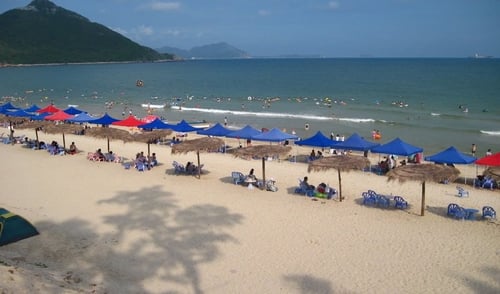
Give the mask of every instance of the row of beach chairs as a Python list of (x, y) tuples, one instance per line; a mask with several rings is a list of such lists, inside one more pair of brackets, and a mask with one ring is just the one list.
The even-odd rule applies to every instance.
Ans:
[[(362, 203), (364, 205), (375, 207), (389, 208), (391, 205), (391, 197), (379, 194), (372, 190), (367, 191), (362, 193), (363, 200)], [(392, 199), (394, 202), (394, 207), (400, 209), (408, 209), (408, 203), (403, 197), (399, 196), (393, 196)]]
[[(447, 211), (447, 215), (454, 218), (464, 220), (475, 220), (476, 218), (476, 212), (479, 210), (473, 209), (467, 209), (458, 205), (459, 204), (451, 203), (448, 206)], [(496, 219), (496, 211), (490, 206), (484, 206), (482, 209), (482, 218), (492, 220)]]

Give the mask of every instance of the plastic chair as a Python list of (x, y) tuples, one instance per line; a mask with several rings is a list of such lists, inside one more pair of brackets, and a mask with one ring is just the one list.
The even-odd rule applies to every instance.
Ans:
[(377, 200), (375, 196), (370, 194), (370, 191), (366, 192), (362, 192), (363, 200), (362, 204), (364, 205), (375, 206), (377, 204)]
[(454, 217), (456, 212), (460, 206), (457, 205), (459, 204), (452, 203), (448, 205), (447, 215), (451, 217)]
[(463, 188), (459, 186), (456, 187), (458, 194), (458, 196), (461, 197), (469, 197), (469, 192)]
[(496, 184), (494, 180), (491, 178), (486, 178), (483, 183), (481, 187), (484, 188), (491, 189), (491, 191), (494, 187), (495, 189), (495, 184)]
[(408, 203), (403, 197), (399, 196), (394, 196), (395, 204), (395, 208), (404, 209), (408, 208)]
[(376, 197), (376, 201), (379, 207), (380, 206), (386, 208), (388, 208), (390, 205), (390, 199), (383, 195), (378, 195), (378, 197)]
[(490, 206), (484, 206), (482, 209), (482, 215), (483, 219), (496, 219), (496, 211)]
[(173, 161), (174, 171), (175, 174), (183, 174), (185, 173), (185, 169), (183, 165), (178, 163), (177, 161)]
[(304, 184), (302, 180), (299, 179), (299, 187), (296, 188), (295, 191), (296, 194), (307, 195), (305, 196), (313, 197), (314, 195), (314, 189), (312, 189), (308, 187)]

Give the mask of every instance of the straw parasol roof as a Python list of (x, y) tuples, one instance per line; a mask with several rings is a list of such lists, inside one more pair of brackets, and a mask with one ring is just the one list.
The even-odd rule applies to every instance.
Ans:
[(110, 149), (109, 147), (109, 143), (110, 139), (116, 139), (121, 140), (124, 142), (128, 142), (133, 141), (133, 138), (131, 134), (127, 131), (122, 129), (110, 127), (96, 127), (94, 128), (86, 129), (85, 134), (93, 137), (100, 138), (105, 138), (107, 139), (107, 143), (108, 153)]
[(340, 155), (334, 156), (326, 157), (319, 159), (310, 162), (308, 168), (308, 172), (315, 171), (322, 171), (330, 169), (335, 169), (338, 171), (339, 189), (339, 200), (342, 201), (343, 199), (342, 195), (341, 176), (341, 171), (362, 170), (368, 166), (370, 166), (370, 162), (367, 158), (363, 156), (349, 155)]
[(54, 123), (53, 121), (35, 120), (37, 121), (24, 121), (23, 123), (16, 125), (16, 128), (21, 129), (34, 129), (35, 131), (36, 140), (37, 142), (39, 141), (38, 132), (39, 129), (45, 129), (45, 127), (55, 124)]
[(403, 165), (391, 170), (387, 174), (388, 180), (411, 181), (418, 181), (422, 182), (422, 191), (421, 214), (423, 217), (425, 208), (425, 185), (426, 181), (439, 182), (446, 180), (450, 181), (454, 181), (459, 176), (460, 172), (459, 170), (453, 167), (445, 165), (435, 164), (418, 164), (414, 165)]
[(159, 130), (148, 131), (146, 132), (136, 133), (132, 136), (133, 140), (133, 141), (147, 143), (148, 145), (148, 155), (150, 155), (150, 144), (155, 142), (158, 139), (171, 135), (172, 131), (173, 130), (167, 129), (157, 129)]
[(488, 176), (497, 181), (500, 181), (500, 167), (488, 167), (483, 173), (484, 176)]
[(278, 156), (287, 154), (293, 149), (289, 146), (277, 145), (256, 145), (247, 147), (236, 149), (232, 152), (235, 157), (250, 158), (257, 157), (262, 159), (262, 168), (263, 186), (264, 188), (266, 183), (265, 172), (265, 165), (266, 157)]
[[(200, 167), (200, 157), (199, 155), (200, 151), (209, 152), (217, 152), (220, 148), (224, 146), (224, 142), (221, 138), (205, 137), (195, 139), (191, 140), (188, 140), (175, 145), (172, 148), (172, 154), (182, 153), (186, 153), (196, 151), (197, 155), (198, 167)], [(198, 178), (200, 178), (201, 169), (198, 169)]]
[(50, 124), (44, 127), (44, 131), (47, 133), (54, 134), (62, 133), (63, 137), (63, 147), (66, 148), (65, 141), (65, 133), (73, 133), (81, 131), (84, 128), (80, 125), (74, 124)]

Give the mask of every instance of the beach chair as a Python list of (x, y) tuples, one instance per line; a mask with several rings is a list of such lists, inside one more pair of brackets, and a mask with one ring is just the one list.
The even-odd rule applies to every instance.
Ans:
[(458, 204), (452, 203), (451, 202), (448, 206), (447, 213), (448, 216), (453, 217), (454, 217), (455, 213), (459, 207)]
[(390, 202), (389, 198), (383, 195), (377, 195), (376, 200), (376, 202), (379, 207), (388, 208), (390, 206)]
[(489, 178), (485, 178), (485, 179), (481, 186), (483, 188), (493, 190), (491, 189), (495, 188), (496, 183), (495, 182), (493, 179), (488, 177)]
[(408, 208), (408, 203), (403, 197), (399, 196), (394, 196), (395, 206), (395, 208), (404, 209)]
[(186, 171), (184, 166), (175, 161), (174, 160), (172, 164), (174, 168), (174, 173), (177, 174), (185, 174)]
[(377, 203), (376, 194), (373, 194), (368, 191), (369, 192), (363, 192), (362, 195), (363, 199), (362, 204), (364, 205), (371, 206), (375, 206)]
[(245, 180), (245, 176), (240, 172), (233, 171), (231, 174), (232, 179), (234, 184), (236, 185), (243, 184), (244, 180)]
[(299, 179), (299, 185), (295, 190), (294, 192), (297, 194), (305, 195), (309, 197), (313, 197), (314, 195), (314, 189), (312, 189), (308, 187), (304, 184), (302, 180)]
[(491, 220), (496, 219), (496, 211), (490, 206), (484, 206), (482, 209), (482, 218), (485, 219), (489, 219)]
[(469, 192), (463, 188), (459, 186), (456, 187), (457, 191), (459, 197), (469, 197)]
[(467, 217), (467, 214), (464, 208), (460, 207), (458, 204), (452, 203), (448, 205), (448, 209), (447, 214), (448, 216), (463, 220), (464, 219)]

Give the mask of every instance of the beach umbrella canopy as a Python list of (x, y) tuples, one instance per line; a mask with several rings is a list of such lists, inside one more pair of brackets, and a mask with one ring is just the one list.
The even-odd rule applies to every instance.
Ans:
[(135, 127), (146, 124), (142, 121), (138, 119), (133, 115), (129, 115), (127, 118), (122, 120), (116, 121), (112, 123), (113, 125), (131, 127)]
[(295, 141), (295, 144), (300, 146), (304, 146), (323, 147), (323, 148), (328, 147), (326, 148), (332, 147), (338, 143), (338, 141), (331, 140), (331, 139), (327, 137), (320, 131), (319, 130), (316, 134), (311, 137), (299, 141)]
[(200, 130), (203, 128), (198, 128), (194, 127), (188, 123), (184, 120), (182, 120), (177, 124), (173, 126), (173, 130), (177, 132), (191, 132)]
[(41, 128), (42, 129), (49, 125), (53, 124), (53, 122), (44, 120), (35, 120), (31, 121), (26, 121), (16, 126), (19, 129), (34, 129), (35, 131), (36, 139), (38, 143), (39, 140), (38, 132)]
[(106, 125), (110, 125), (114, 122), (120, 121), (121, 120), (112, 117), (107, 113), (105, 113), (102, 117), (95, 119), (91, 121), (88, 122), (94, 124)]
[(107, 147), (108, 153), (110, 150), (110, 139), (116, 139), (121, 140), (125, 142), (133, 141), (133, 138), (131, 134), (126, 130), (110, 127), (97, 127), (93, 128), (90, 128), (85, 131), (85, 135), (87, 135), (98, 138), (106, 138), (107, 140)]
[(432, 164), (416, 164), (414, 165), (403, 165), (390, 170), (387, 174), (389, 180), (394, 180), (405, 181), (409, 180), (416, 181), (420, 181), (422, 185), (421, 215), (424, 216), (425, 206), (425, 187), (426, 181), (441, 182), (445, 180), (453, 181), (459, 176), (460, 172), (459, 170), (453, 167), (444, 165)]
[(356, 133), (352, 135), (344, 141), (338, 142), (335, 146), (335, 148), (340, 149), (350, 150), (363, 151), (371, 150), (373, 148), (379, 145), (380, 144), (376, 143), (370, 142), (364, 139)]
[(35, 104), (33, 104), (33, 105), (29, 107), (24, 109), (24, 111), (29, 112), (35, 112), (41, 108)]
[(172, 131), (171, 129), (156, 129), (158, 130), (146, 131), (141, 133), (137, 133), (132, 135), (132, 140), (135, 141), (140, 142), (147, 143), (148, 149), (148, 157), (150, 154), (150, 144), (154, 143), (157, 140), (164, 137), (171, 135)]
[(41, 113), (33, 115), (29, 118), (32, 120), (45, 120), (45, 117), (51, 115), (51, 113), (47, 112), (43, 113)]
[(251, 137), (251, 139), (259, 141), (277, 142), (281, 142), (287, 140), (294, 140), (298, 138), (296, 135), (289, 134), (282, 131), (276, 128), (273, 128), (270, 130), (262, 133)]
[[(224, 141), (219, 138), (207, 137), (204, 137), (191, 140), (187, 140), (173, 146), (172, 149), (172, 154), (182, 153), (186, 153), (194, 151), (196, 152), (197, 156), (198, 167), (200, 167), (200, 154), (199, 156), (200, 151), (209, 152), (217, 152), (220, 148), (224, 146)], [(198, 168), (198, 179), (201, 175), (201, 168)]]
[(14, 110), (18, 110), (19, 108), (14, 106), (11, 102), (8, 102), (0, 106), (0, 111), (5, 111)]
[(68, 114), (63, 111), (59, 111), (57, 112), (52, 114), (44, 117), (45, 120), (64, 121), (74, 117), (73, 115)]
[(69, 106), (71, 107), (66, 108), (68, 109), (62, 110), (66, 113), (72, 115), (80, 114), (81, 113), (85, 111), (80, 110), (73, 106)]
[(264, 188), (266, 184), (265, 167), (266, 157), (270, 157), (288, 154), (291, 150), (291, 146), (273, 145), (254, 145), (256, 146), (251, 146), (243, 148), (240, 148), (233, 150), (233, 155), (237, 157), (247, 158), (251, 158), (255, 157), (262, 158), (262, 171), (263, 183), (262, 187)]
[(308, 168), (308, 172), (315, 171), (321, 171), (331, 169), (336, 169), (338, 173), (339, 190), (339, 201), (343, 200), (342, 192), (341, 177), (341, 171), (362, 170), (365, 168), (370, 166), (370, 162), (367, 158), (363, 156), (351, 155), (339, 155), (337, 156), (324, 157), (310, 162)]
[(226, 137), (232, 138), (236, 138), (251, 139), (252, 137), (262, 133), (262, 132), (254, 128), (249, 125), (246, 125), (246, 126), (239, 130), (237, 130), (227, 134)]
[(442, 151), (430, 156), (425, 156), (424, 160), (442, 164), (469, 164), (475, 162), (476, 158), (472, 156), (467, 155), (459, 151), (454, 147), (452, 146)]
[(211, 127), (203, 130), (199, 130), (198, 129), (197, 134), (211, 136), (225, 136), (233, 131), (231, 130), (226, 128), (219, 123), (217, 123)]
[(56, 107), (52, 104), (49, 105), (36, 111), (38, 113), (55, 113), (59, 111), (60, 111), (60, 109)]
[(372, 153), (395, 154), (393, 155), (407, 156), (422, 152), (424, 148), (414, 146), (409, 144), (405, 142), (399, 138), (397, 138), (387, 143), (373, 147), (371, 150)]
[(163, 122), (161, 119), (157, 118), (151, 122), (138, 126), (139, 128), (144, 129), (152, 129), (150, 130), (159, 129), (168, 129), (173, 130), (174, 126)]
[(78, 123), (83, 123), (92, 121), (96, 119), (96, 118), (92, 116), (85, 112), (81, 112), (83, 113), (76, 114), (73, 118), (71, 118), (66, 121)]
[(141, 119), (141, 121), (143, 121), (145, 123), (150, 123), (155, 120), (158, 119), (159, 119), (159, 117), (155, 115), (147, 115), (147, 116)]
[(492, 155), (483, 157), (475, 161), (475, 163), (479, 165), (496, 166), (500, 166), (500, 152)]
[(19, 109), (18, 110), (10, 111), (6, 112), (5, 115), (15, 117), (28, 117), (32, 116), (32, 114), (25, 111), (26, 110)]

